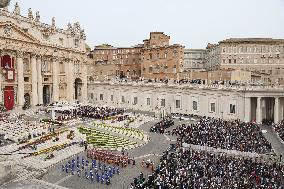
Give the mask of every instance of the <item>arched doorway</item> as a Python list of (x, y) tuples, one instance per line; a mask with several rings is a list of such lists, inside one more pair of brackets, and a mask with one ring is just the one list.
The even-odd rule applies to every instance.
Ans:
[(80, 101), (81, 99), (81, 94), (82, 84), (82, 80), (80, 78), (76, 78), (75, 81), (75, 86), (74, 84), (75, 88), (75, 99), (76, 101)]
[(14, 90), (13, 86), (6, 86), (4, 89), (4, 105), (7, 110), (12, 110), (14, 106)]
[(43, 104), (45, 105), (50, 104), (50, 86), (48, 85), (44, 85), (43, 88)]

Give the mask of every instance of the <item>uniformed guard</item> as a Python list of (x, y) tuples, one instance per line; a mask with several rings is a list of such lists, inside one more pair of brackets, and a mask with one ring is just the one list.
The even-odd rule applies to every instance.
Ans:
[(86, 162), (85, 166), (88, 167), (89, 161), (87, 159)]
[(65, 170), (67, 174), (68, 172), (68, 165), (66, 163)]
[(96, 178), (97, 182), (100, 182), (100, 177), (98, 173), (96, 173)]
[(104, 184), (104, 179), (105, 181), (104, 176), (105, 175), (102, 175), (101, 178), (101, 183)]
[(91, 168), (90, 170), (90, 176), (92, 182), (93, 180), (93, 172)]
[(106, 180), (106, 185), (110, 185), (110, 179), (108, 177)]

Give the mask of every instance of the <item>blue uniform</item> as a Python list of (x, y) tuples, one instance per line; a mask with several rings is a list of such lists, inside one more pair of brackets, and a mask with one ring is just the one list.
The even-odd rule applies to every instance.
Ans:
[(100, 181), (100, 177), (97, 173), (96, 175), (96, 179), (98, 183)]
[(93, 173), (91, 168), (90, 173), (90, 177), (93, 182)]
[(68, 172), (68, 165), (66, 163), (65, 170), (67, 174)]
[(101, 178), (101, 183), (104, 184), (104, 175), (102, 175)]
[(92, 163), (95, 167), (96, 165), (96, 160), (93, 160)]
[(87, 167), (89, 163), (89, 161), (87, 159), (86, 162), (85, 166)]

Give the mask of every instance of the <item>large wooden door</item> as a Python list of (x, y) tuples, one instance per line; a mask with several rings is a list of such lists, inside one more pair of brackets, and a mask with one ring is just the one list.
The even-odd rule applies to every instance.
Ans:
[(14, 88), (11, 86), (6, 86), (4, 90), (4, 105), (7, 110), (12, 110), (14, 105)]

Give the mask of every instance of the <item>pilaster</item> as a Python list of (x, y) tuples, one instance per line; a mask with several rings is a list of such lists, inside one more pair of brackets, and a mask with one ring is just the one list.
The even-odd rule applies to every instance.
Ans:
[(20, 105), (20, 107), (24, 105), (25, 100), (24, 99), (24, 75), (23, 71), (24, 73), (23, 66), (23, 52), (17, 52), (17, 73), (18, 87), (18, 91), (17, 95), (18, 93), (17, 102), (19, 107)]
[(32, 106), (36, 106), (38, 103), (38, 89), (37, 76), (38, 78), (37, 73), (38, 75), (37, 68), (37, 63), (36, 56), (37, 55), (33, 54), (31, 56), (31, 64), (32, 80), (32, 99), (31, 104)]

